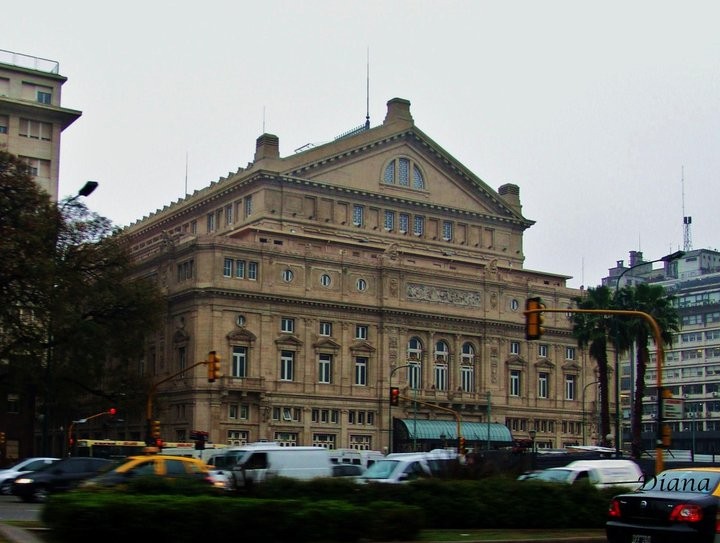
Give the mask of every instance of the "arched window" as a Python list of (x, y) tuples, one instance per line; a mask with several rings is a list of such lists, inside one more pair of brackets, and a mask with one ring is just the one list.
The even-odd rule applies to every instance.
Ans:
[(425, 183), (423, 174), (418, 164), (406, 157), (398, 157), (389, 162), (386, 166), (383, 173), (383, 182), (389, 185), (393, 185), (410, 188), (417, 190), (425, 190)]
[(471, 343), (467, 342), (462, 345), (460, 372), (460, 389), (464, 392), (473, 392), (475, 387), (475, 377), (474, 379), (475, 369), (474, 365), (475, 361), (475, 348)]
[(407, 349), (408, 369), (408, 382), (411, 389), (420, 389), (422, 384), (421, 375), (422, 377), (422, 355), (423, 345), (421, 340), (417, 337), (413, 337), (409, 340)]
[(434, 386), (436, 390), (448, 390), (448, 374), (449, 350), (448, 344), (444, 341), (438, 341), (436, 344), (434, 366), (433, 368)]

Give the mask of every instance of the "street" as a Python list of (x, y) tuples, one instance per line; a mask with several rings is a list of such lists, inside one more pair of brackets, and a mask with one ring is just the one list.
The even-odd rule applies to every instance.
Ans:
[(0, 495), (0, 522), (11, 520), (16, 521), (39, 521), (41, 512), (44, 504), (32, 503), (27, 503), (20, 501), (16, 496), (10, 496)]

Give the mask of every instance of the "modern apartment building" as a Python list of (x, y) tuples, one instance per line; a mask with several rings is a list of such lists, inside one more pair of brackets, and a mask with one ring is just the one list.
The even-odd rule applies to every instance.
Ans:
[[(545, 335), (538, 341), (526, 342), (524, 309), (527, 297), (540, 296), (548, 307), (567, 308), (580, 292), (565, 285), (568, 277), (524, 268), (523, 232), (534, 223), (523, 216), (518, 185), (506, 184), (495, 190), (476, 176), (415, 125), (407, 99), (390, 99), (383, 124), (371, 128), (369, 121), (324, 145), (307, 147), (281, 158), (278, 136), (264, 133), (257, 139), (253, 162), (127, 227), (124, 233), (144, 275), (155, 279), (169, 297), (165, 328), (152, 340), (137, 368), (158, 383), (151, 417), (160, 421), (164, 441), (186, 441), (193, 432), (207, 432), (212, 442), (236, 444), (267, 439), (285, 444), (400, 451), (454, 445), (460, 431), (468, 448), (508, 447), (513, 439), (534, 438), (537, 447), (553, 447), (597, 441), (583, 414), (594, 411), (594, 364), (577, 348), (565, 313), (548, 313), (544, 319)], [(205, 361), (212, 350), (220, 357), (222, 376), (209, 383)], [(118, 429), (120, 439), (143, 439), (144, 420)], [(400, 387), (399, 406), (390, 405), (390, 386)]]
[(0, 50), (0, 148), (20, 157), (29, 164), (38, 184), (50, 194), (52, 200), (57, 201), (58, 195), (60, 145), (61, 132), (81, 116), (81, 112), (61, 107), (61, 89), (67, 78), (59, 74), (59, 64), (53, 61), (4, 50)]
[[(666, 347), (662, 377), (663, 388), (669, 389), (674, 398), (684, 399), (682, 418), (666, 420), (672, 430), (672, 448), (688, 450), (704, 454), (720, 454), (720, 252), (708, 249), (689, 250), (680, 258), (656, 268), (644, 260), (641, 252), (631, 251), (628, 268), (620, 260), (602, 283), (614, 288), (621, 273), (623, 285), (650, 282), (661, 285), (673, 296), (680, 316), (681, 330), (674, 338), (671, 346)], [(646, 375), (646, 395), (643, 399), (643, 438), (650, 450), (654, 448), (657, 408), (657, 364), (656, 351), (651, 343), (651, 359)], [(622, 411), (625, 440), (629, 440), (630, 402), (634, 389), (634, 366), (626, 354), (620, 357)]]

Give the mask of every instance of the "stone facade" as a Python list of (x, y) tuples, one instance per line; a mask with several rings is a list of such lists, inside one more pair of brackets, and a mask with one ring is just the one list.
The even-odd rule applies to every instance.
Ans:
[[(392, 99), (382, 126), (364, 126), (327, 144), (280, 158), (278, 137), (266, 133), (258, 138), (253, 163), (127, 227), (124, 232), (144, 275), (155, 278), (170, 299), (165, 327), (149, 346), (139, 369), (161, 382), (153, 407), (166, 441), (185, 441), (193, 430), (208, 431), (211, 441), (232, 444), (269, 439), (291, 445), (319, 445), (383, 450), (388, 447), (390, 419), (453, 420), (453, 412), (464, 422), (493, 422), (507, 425), (515, 439), (526, 439), (534, 428), (538, 446), (559, 447), (589, 440), (592, 427), (583, 425), (583, 415), (596, 409), (585, 392), (594, 379), (593, 364), (577, 347), (564, 312), (544, 315), (545, 336), (538, 342), (525, 342), (523, 311), (527, 297), (540, 296), (548, 307), (568, 308), (579, 291), (566, 287), (568, 277), (524, 269), (523, 232), (534, 223), (522, 216), (519, 187), (510, 184), (494, 191), (415, 126), (407, 100)], [(210, 350), (220, 354), (223, 376), (209, 384), (204, 362)], [(390, 384), (401, 387), (402, 402), (396, 407), (389, 407)], [(138, 438), (143, 434), (140, 426), (125, 437)], [(421, 446), (431, 446), (441, 436), (430, 436)]]

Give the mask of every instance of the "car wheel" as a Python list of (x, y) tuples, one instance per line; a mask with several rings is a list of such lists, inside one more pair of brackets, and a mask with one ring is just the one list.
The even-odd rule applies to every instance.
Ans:
[(4, 482), (0, 484), (0, 494), (5, 495), (11, 495), (11, 481), (4, 481)]
[(33, 490), (32, 495), (32, 501), (39, 502), (45, 502), (49, 494), (48, 488), (44, 486), (38, 486)]

